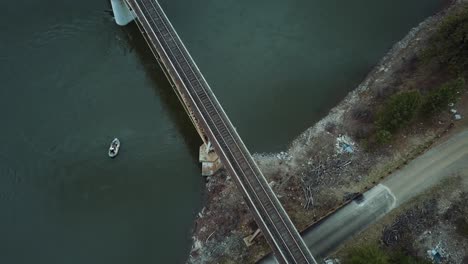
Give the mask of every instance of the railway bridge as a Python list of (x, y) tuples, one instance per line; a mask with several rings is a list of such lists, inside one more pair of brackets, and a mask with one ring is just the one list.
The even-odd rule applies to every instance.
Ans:
[(280, 263), (316, 263), (314, 258), (252, 157), (208, 84), (161, 7), (157, 0), (111, 0), (117, 24), (124, 25), (135, 19), (150, 48), (161, 66), (198, 132), (204, 142), (205, 155), (210, 156), (214, 149), (216, 159), (207, 158), (213, 162), (211, 169), (215, 170), (217, 166), (217, 157), (228, 171), (236, 183), (251, 211), (259, 227)]

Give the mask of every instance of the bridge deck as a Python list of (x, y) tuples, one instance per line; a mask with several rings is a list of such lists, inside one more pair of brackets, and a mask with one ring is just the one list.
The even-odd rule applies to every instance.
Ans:
[(184, 97), (189, 99), (190, 106), (222, 161), (225, 166), (236, 181), (255, 218), (257, 223), (273, 250), (279, 262), (284, 263), (317, 263), (310, 252), (256, 164), (204, 78), (157, 1), (153, 0), (125, 0), (136, 14), (151, 47), (162, 62), (179, 91)]

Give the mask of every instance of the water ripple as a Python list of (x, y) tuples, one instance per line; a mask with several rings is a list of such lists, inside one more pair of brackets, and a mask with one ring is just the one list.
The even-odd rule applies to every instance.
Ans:
[(105, 14), (102, 12), (96, 12), (91, 16), (87, 18), (81, 18), (75, 19), (67, 23), (60, 23), (54, 24), (43, 30), (37, 32), (33, 34), (30, 40), (27, 44), (28, 47), (33, 48), (37, 48), (48, 45), (54, 42), (65, 39), (75, 39), (75, 37), (84, 33), (96, 32), (100, 29), (102, 24), (106, 22), (104, 18)]

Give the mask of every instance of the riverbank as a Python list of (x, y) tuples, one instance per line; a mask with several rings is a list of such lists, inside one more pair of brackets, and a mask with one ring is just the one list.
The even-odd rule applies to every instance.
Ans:
[[(383, 146), (378, 146), (370, 139), (376, 130), (374, 123), (376, 114), (380, 106), (393, 94), (411, 89), (416, 84), (427, 89), (440, 85), (450, 78), (446, 73), (434, 74), (435, 69), (431, 65), (421, 66), (418, 58), (442, 19), (456, 9), (459, 4), (454, 4), (412, 29), (406, 37), (395, 45), (359, 86), (325, 117), (294, 140), (287, 151), (275, 154), (261, 154), (254, 157), (298, 229), (302, 230), (359, 193), (371, 188), (386, 176), (418, 155), (430, 146), (451, 127), (452, 119), (451, 114), (443, 113), (429, 120), (415, 123), (393, 135), (393, 143)], [(218, 175), (207, 178), (207, 202), (196, 222), (193, 247), (188, 263), (253, 263), (270, 250), (262, 237), (257, 238), (252, 246), (246, 247), (242, 239), (256, 231), (256, 225), (229, 175), (221, 171)]]

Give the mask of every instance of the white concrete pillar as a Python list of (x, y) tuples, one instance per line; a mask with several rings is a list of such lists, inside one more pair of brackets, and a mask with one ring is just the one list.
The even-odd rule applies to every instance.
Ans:
[(114, 18), (117, 24), (121, 26), (125, 26), (126, 25), (135, 19), (135, 15), (133, 11), (129, 9), (128, 5), (125, 2), (125, 0), (111, 0), (111, 3), (114, 15)]

